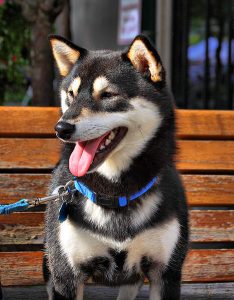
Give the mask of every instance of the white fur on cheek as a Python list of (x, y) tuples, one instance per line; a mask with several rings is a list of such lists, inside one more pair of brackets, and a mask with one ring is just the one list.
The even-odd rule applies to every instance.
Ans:
[(160, 126), (162, 121), (162, 117), (157, 106), (146, 99), (137, 97), (129, 100), (132, 106), (132, 108), (125, 112), (101, 113), (94, 113), (91, 117), (83, 118), (76, 123), (75, 122), (76, 130), (72, 137), (72, 141), (76, 142), (77, 140), (84, 141), (94, 139), (115, 128), (122, 127), (127, 127), (128, 131), (126, 135), (116, 148), (109, 155), (102, 165), (97, 168), (97, 171), (109, 179), (114, 180), (120, 176), (121, 172), (129, 168), (133, 159), (141, 153), (149, 140), (150, 141)]
[(62, 112), (65, 113), (65, 112), (68, 108), (67, 104), (66, 103), (67, 94), (65, 90), (61, 90), (60, 97), (61, 95), (61, 104)]

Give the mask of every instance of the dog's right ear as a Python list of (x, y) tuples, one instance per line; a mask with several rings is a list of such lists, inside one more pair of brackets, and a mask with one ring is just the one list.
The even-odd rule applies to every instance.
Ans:
[(58, 67), (59, 71), (62, 76), (67, 76), (71, 70), (76, 61), (80, 58), (80, 56), (86, 52), (86, 50), (77, 46), (71, 42), (60, 36), (56, 35), (50, 35), (49, 38), (52, 50), (53, 55)]

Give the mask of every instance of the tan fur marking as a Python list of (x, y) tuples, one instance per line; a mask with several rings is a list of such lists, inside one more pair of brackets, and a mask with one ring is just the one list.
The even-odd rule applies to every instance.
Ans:
[(96, 78), (93, 83), (93, 95), (94, 99), (98, 99), (102, 91), (103, 92), (109, 85), (109, 83), (107, 79), (103, 76), (100, 76)]
[(90, 109), (86, 108), (82, 108), (80, 115), (80, 116), (85, 117), (87, 117), (91, 115), (92, 113), (92, 111)]
[(67, 91), (72, 90), (75, 97), (77, 96), (79, 88), (81, 83), (81, 79), (80, 77), (76, 77), (72, 82), (69, 87), (68, 89), (69, 90)]
[(65, 43), (57, 39), (51, 39), (50, 42), (51, 42), (52, 50), (55, 59), (58, 66), (59, 71), (62, 76), (67, 76), (70, 71), (72, 67), (79, 58), (80, 56), (80, 52), (70, 47)]
[(87, 117), (92, 116), (93, 113), (93, 115), (96, 114), (89, 109), (87, 108), (82, 108), (80, 114), (76, 117), (72, 119), (68, 120), (67, 121), (72, 124), (75, 124), (83, 120)]
[(148, 50), (144, 44), (141, 40), (136, 40), (131, 47), (127, 55), (130, 60), (136, 69), (140, 71), (143, 60), (146, 60), (151, 74), (151, 80), (154, 82), (161, 81), (162, 79), (160, 75), (162, 68), (161, 64), (158, 63), (155, 59), (152, 52)]

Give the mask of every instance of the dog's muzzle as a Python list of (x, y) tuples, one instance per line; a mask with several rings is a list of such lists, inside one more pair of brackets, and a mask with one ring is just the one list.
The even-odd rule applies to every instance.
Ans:
[(74, 132), (75, 130), (75, 126), (76, 125), (72, 124), (62, 121), (61, 121), (57, 123), (55, 127), (55, 130), (58, 137), (64, 140), (69, 140)]

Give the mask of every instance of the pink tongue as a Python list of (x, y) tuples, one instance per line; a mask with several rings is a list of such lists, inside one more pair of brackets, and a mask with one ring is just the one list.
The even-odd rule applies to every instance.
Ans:
[(69, 166), (70, 172), (75, 176), (79, 176), (77, 177), (83, 176), (86, 174), (89, 168), (93, 161), (93, 159), (97, 150), (97, 149), (101, 142), (108, 133), (106, 133), (106, 134), (96, 139), (91, 140), (86, 142), (77, 142), (75, 147), (70, 157), (69, 162)]

